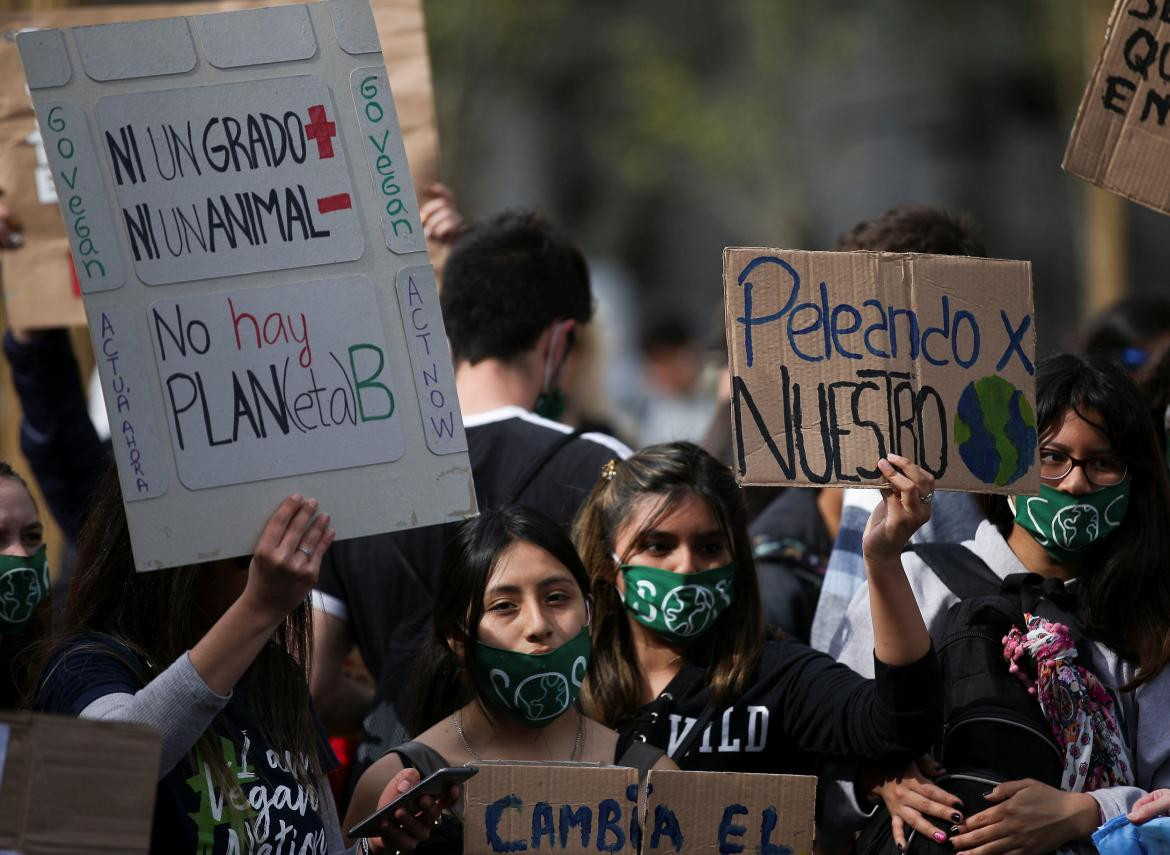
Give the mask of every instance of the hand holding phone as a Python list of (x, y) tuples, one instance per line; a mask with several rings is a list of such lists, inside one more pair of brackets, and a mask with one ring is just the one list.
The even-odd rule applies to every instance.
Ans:
[(383, 819), (391, 819), (399, 809), (403, 808), (412, 816), (420, 810), (419, 800), (424, 795), (429, 795), (436, 800), (445, 795), (451, 786), (462, 783), (477, 773), (478, 769), (473, 766), (456, 767), (439, 769), (407, 792), (402, 794), (351, 828), (348, 833), (351, 839), (362, 837), (376, 837), (381, 835), (381, 826)]

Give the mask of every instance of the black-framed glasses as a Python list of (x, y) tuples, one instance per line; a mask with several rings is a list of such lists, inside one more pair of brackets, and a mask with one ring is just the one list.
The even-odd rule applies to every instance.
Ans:
[(1121, 483), (1127, 477), (1127, 464), (1121, 457), (1109, 455), (1085, 459), (1073, 457), (1065, 452), (1053, 449), (1040, 449), (1040, 477), (1045, 480), (1054, 481), (1063, 480), (1075, 466), (1080, 466), (1087, 480), (1096, 487), (1108, 487)]

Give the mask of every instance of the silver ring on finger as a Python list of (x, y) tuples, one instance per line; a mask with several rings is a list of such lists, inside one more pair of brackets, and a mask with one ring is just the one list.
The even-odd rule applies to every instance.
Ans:
[(303, 545), (297, 547), (298, 550), (306, 555), (311, 557), (313, 553), (313, 550)]
[(933, 501), (934, 492), (932, 491), (925, 494), (920, 497), (920, 501), (924, 504), (929, 504)]

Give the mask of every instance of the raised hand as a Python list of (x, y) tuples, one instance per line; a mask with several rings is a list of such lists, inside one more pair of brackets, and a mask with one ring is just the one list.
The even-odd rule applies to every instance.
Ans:
[(304, 500), (299, 494), (285, 499), (268, 520), (258, 540), (248, 573), (248, 578), (242, 598), (247, 605), (277, 624), (304, 601), (317, 581), (322, 558), (335, 536), (329, 528), (330, 516), (317, 513), (318, 504), (315, 499)]
[(883, 500), (875, 508), (867, 524), (863, 537), (863, 556), (868, 560), (897, 560), (910, 538), (930, 517), (935, 478), (907, 458), (893, 453), (878, 461), (878, 467), (889, 483), (888, 487), (882, 488)]

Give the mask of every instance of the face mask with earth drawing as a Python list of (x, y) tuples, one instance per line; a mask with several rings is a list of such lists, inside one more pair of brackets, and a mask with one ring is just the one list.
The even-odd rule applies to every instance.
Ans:
[(49, 594), (49, 574), (45, 545), (43, 544), (30, 556), (0, 555), (0, 635), (19, 632), (33, 614), (37, 607)]
[(490, 646), (476, 641), (471, 666), (477, 683), (486, 694), (491, 704), (504, 710), (518, 723), (534, 728), (542, 728), (569, 709), (577, 699), (586, 673), (591, 652), (589, 628), (587, 623), (576, 636), (557, 649), (545, 654), (526, 654)]
[(736, 565), (732, 563), (692, 574), (681, 574), (650, 566), (619, 564), (625, 583), (624, 605), (636, 620), (671, 641), (688, 642), (700, 636), (712, 627), (722, 612), (733, 602)]
[(1063, 562), (1075, 559), (1084, 549), (1115, 531), (1124, 519), (1128, 507), (1131, 482), (1127, 480), (1118, 484), (1080, 495), (1064, 493), (1046, 484), (1041, 484), (1039, 496), (1023, 496), (1010, 501), (1016, 520), (1054, 560)]

